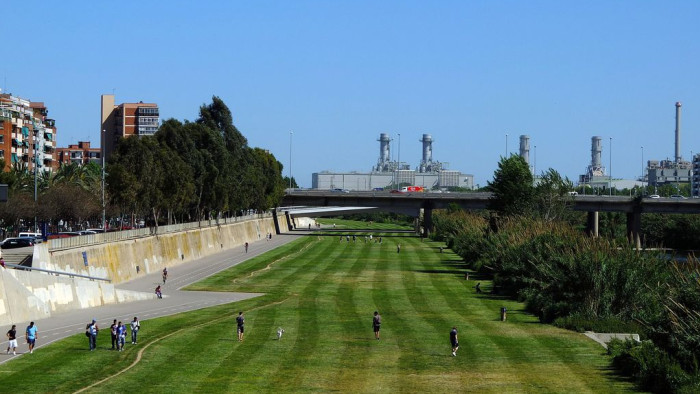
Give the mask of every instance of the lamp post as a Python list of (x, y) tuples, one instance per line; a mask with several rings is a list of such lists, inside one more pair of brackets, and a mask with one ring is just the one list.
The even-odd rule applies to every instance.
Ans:
[(107, 231), (106, 220), (106, 214), (105, 191), (105, 148), (104, 143), (106, 139), (106, 130), (103, 129), (102, 148), (102, 155), (101, 153), (102, 159), (102, 228), (105, 233)]
[(34, 212), (35, 214), (34, 219), (34, 233), (37, 233), (38, 228), (37, 223), (37, 206), (38, 202), (37, 197), (37, 157), (37, 132), (35, 129), (33, 132), (34, 142), (33, 140), (34, 152), (33, 158), (34, 164), (33, 163), (34, 181)]
[(401, 135), (402, 134), (398, 133), (398, 156), (397, 179), (397, 188), (399, 188), (400, 184), (400, 172), (401, 168), (400, 153), (401, 144), (400, 143), (401, 139)]
[(609, 195), (612, 196), (612, 175), (611, 171), (612, 155), (612, 137), (609, 137), (609, 186)]
[(292, 139), (293, 133), (294, 132), (290, 131), (290, 135), (289, 154), (289, 187), (291, 190), (292, 186)]
[[(645, 147), (641, 146), (642, 168), (641, 177), (642, 187), (644, 187), (645, 172), (644, 159), (644, 148)], [(646, 191), (646, 190), (641, 194), (644, 195)]]
[(508, 135), (506, 132), (505, 137), (505, 158), (508, 158)]

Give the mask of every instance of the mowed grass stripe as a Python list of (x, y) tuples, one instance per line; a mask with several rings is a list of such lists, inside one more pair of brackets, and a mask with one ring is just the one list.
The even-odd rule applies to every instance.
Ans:
[[(173, 336), (152, 345), (135, 368), (96, 387), (91, 392), (141, 391), (200, 392), (288, 392), (311, 391), (372, 392), (433, 392), (466, 391), (503, 392), (622, 392), (633, 388), (626, 382), (617, 380), (608, 371), (609, 360), (581, 336), (536, 323), (536, 318), (523, 312), (521, 304), (486, 295), (474, 295), (473, 282), (459, 277), (465, 265), (447, 250), (441, 255), (436, 244), (405, 234), (397, 234), (374, 227), (373, 238), (382, 237), (383, 243), (364, 243), (364, 232), (346, 230), (360, 236), (355, 243), (339, 242), (339, 237), (310, 236), (288, 245), (283, 254), (278, 251), (258, 257), (218, 274), (216, 290), (257, 291), (268, 295), (236, 303), (145, 322), (140, 345), (174, 332)], [(127, 345), (127, 352), (73, 352), (63, 344), (73, 340), (75, 344), (87, 342), (83, 335), (53, 345), (66, 357), (62, 364), (43, 348), (31, 357), (21, 357), (32, 364), (37, 384), (27, 385), (25, 376), (0, 373), (0, 382), (16, 392), (71, 391), (89, 384), (78, 374), (63, 368), (64, 364), (76, 367), (87, 359), (99, 362), (92, 382), (131, 364), (138, 348)], [(451, 325), (459, 325), (462, 348), (458, 357), (450, 357), (448, 335)], [(236, 342), (234, 316), (239, 309), (246, 313), (246, 341)], [(370, 315), (376, 308), (383, 315), (382, 341), (373, 340)], [(498, 322), (498, 307), (505, 304), (510, 312), (508, 322)], [(281, 341), (276, 340), (275, 329), (280, 326), (287, 330)], [(42, 360), (51, 358), (54, 364), (48, 367)], [(397, 242), (402, 244), (401, 254), (396, 253)], [(491, 287), (488, 281), (481, 281), (484, 288)]]

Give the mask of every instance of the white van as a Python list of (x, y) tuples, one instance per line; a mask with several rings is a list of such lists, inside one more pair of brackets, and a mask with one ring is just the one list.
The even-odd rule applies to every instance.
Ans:
[(41, 233), (27, 232), (20, 232), (18, 236), (18, 237), (23, 238), (23, 237), (38, 238), (42, 236), (42, 234)]

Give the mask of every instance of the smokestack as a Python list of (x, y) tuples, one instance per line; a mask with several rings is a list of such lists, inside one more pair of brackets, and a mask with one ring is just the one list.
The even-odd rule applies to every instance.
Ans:
[(388, 133), (381, 133), (378, 140), (380, 143), (380, 156), (379, 163), (388, 163), (390, 160), (390, 139)]
[(520, 155), (525, 161), (529, 166), (529, 160), (529, 150), (530, 152), (529, 136), (527, 135), (521, 135), (520, 138)]
[(675, 136), (675, 164), (679, 164), (681, 160), (680, 145), (680, 132), (681, 106), (682, 106), (681, 102), (675, 102), (676, 112)]
[(432, 136), (429, 134), (424, 134), (421, 140), (418, 141), (423, 143), (422, 150), (422, 163), (426, 164), (432, 162)]
[(602, 138), (599, 136), (592, 137), (591, 158), (591, 167), (596, 168), (601, 167), (601, 153), (602, 149), (601, 146), (601, 142)]

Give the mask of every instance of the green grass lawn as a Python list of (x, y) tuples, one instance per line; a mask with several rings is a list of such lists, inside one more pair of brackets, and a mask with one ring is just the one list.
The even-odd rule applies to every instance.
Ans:
[[(356, 242), (340, 241), (340, 234), (353, 234), (352, 229), (342, 230), (341, 224), (367, 231), (367, 223), (334, 220), (339, 226), (333, 234), (308, 236), (191, 286), (192, 290), (238, 291), (267, 293), (264, 297), (144, 322), (138, 346), (127, 345), (126, 352), (86, 351), (86, 337), (77, 335), (0, 366), (0, 388), (14, 392), (71, 392), (111, 376), (133, 364), (132, 368), (91, 388), (87, 392), (289, 392), (308, 391), (371, 392), (622, 392), (635, 390), (631, 384), (613, 374), (603, 348), (581, 335), (538, 323), (536, 318), (524, 312), (520, 303), (473, 292), (478, 279), (487, 292), (491, 282), (472, 277), (464, 281), (464, 263), (448, 250), (440, 254), (438, 244), (403, 233), (392, 233), (395, 225), (373, 224), (375, 242), (380, 235), (383, 243), (365, 241), (365, 233), (357, 232)], [(246, 338), (241, 344), (235, 340), (235, 316), (240, 309), (246, 316)], [(450, 355), (449, 332), (454, 324), (458, 327), (461, 347), (456, 358)], [(371, 326), (373, 311), (380, 311), (383, 321), (380, 341), (375, 341)], [(500, 306), (508, 307), (508, 322), (499, 321)], [(275, 339), (278, 326), (286, 330), (281, 340)]]

